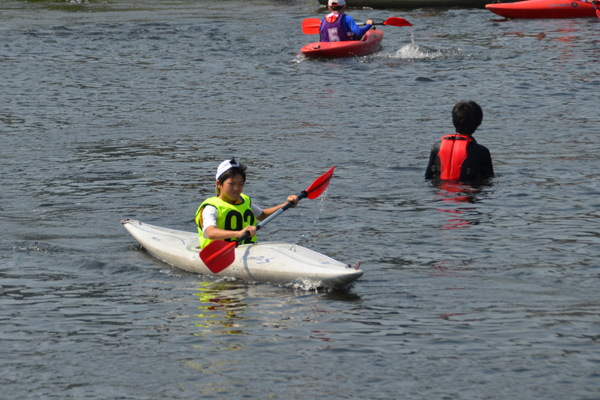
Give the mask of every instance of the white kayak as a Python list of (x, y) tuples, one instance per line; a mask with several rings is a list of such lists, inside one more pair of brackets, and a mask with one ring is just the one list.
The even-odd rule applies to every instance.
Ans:
[(342, 288), (360, 278), (364, 273), (359, 268), (359, 262), (355, 265), (346, 264), (301, 246), (282, 242), (263, 242), (258, 244), (240, 245), (235, 250), (235, 260), (232, 265), (217, 274), (212, 273), (198, 256), (200, 251), (198, 233), (175, 230), (143, 223), (136, 220), (126, 219), (121, 222), (132, 235), (150, 254), (172, 266), (191, 272), (207, 275), (236, 278), (247, 281), (260, 282), (304, 288)]

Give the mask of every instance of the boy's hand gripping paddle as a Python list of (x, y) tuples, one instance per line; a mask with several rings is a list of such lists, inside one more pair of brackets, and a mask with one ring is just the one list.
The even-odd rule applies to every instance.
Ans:
[[(321, 20), (317, 18), (309, 18), (303, 20), (302, 25), (302, 30), (304, 34), (319, 34), (319, 28), (321, 24)], [(373, 23), (373, 25), (388, 25), (400, 27), (407, 26), (411, 26), (413, 25), (404, 18), (396, 17), (391, 17), (380, 23)], [(365, 25), (363, 24), (357, 24), (360, 25)]]
[[(235, 253), (233, 250), (241, 243), (250, 237), (248, 233), (234, 241), (228, 242), (221, 240), (215, 240), (203, 249), (199, 253), (201, 259), (211, 272), (218, 273), (225, 269), (233, 263), (235, 259)], [(299, 200), (307, 197), (312, 200), (320, 196), (328, 186), (334, 171), (335, 167), (331, 167), (327, 172), (318, 178), (311, 184), (309, 188), (302, 192), (298, 196)], [(263, 221), (257, 225), (257, 231), (263, 226), (292, 206), (293, 202), (289, 202), (284, 206), (275, 212)]]

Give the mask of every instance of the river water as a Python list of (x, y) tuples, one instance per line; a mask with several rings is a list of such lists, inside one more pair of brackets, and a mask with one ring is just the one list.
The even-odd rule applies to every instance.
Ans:
[[(317, 38), (301, 34), (301, 20), (326, 13), (314, 0), (267, 1), (128, 1), (102, 2), (5, 1), (0, 6), (0, 140), (0, 384), (3, 398), (194, 399), (266, 398), (279, 399), (348, 398), (389, 399), (600, 399), (600, 230), (599, 50), (598, 19), (556, 20), (504, 20), (483, 9), (349, 10), (357, 21), (400, 16), (412, 22), (413, 28), (385, 27), (382, 51), (367, 57), (319, 61), (303, 59), (298, 49)], [(249, 164), (246, 192), (263, 207), (282, 203), (287, 195), (298, 193), (334, 164), (337, 169), (323, 200), (304, 201), (260, 231), (260, 239), (292, 241), (348, 263), (361, 260), (365, 276), (343, 291), (306, 290), (237, 281), (217, 280), (176, 270), (147, 254), (119, 223), (127, 217), (170, 228), (195, 231), (194, 214), (201, 200), (213, 194), (213, 175), (220, 160), (233, 156)], [(474, 136), (491, 150), (496, 176), (484, 186), (441, 185), (423, 180), (430, 148), (443, 134), (453, 133), (450, 110), (461, 99), (475, 99), (484, 109), (484, 122)]]

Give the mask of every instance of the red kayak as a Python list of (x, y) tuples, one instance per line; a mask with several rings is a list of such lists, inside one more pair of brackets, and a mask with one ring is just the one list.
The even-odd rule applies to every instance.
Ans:
[(514, 3), (498, 3), (488, 4), (484, 7), (497, 14), (506, 18), (523, 18), (527, 19), (544, 18), (569, 18), (594, 17), (596, 13), (594, 6), (589, 2), (574, 0), (565, 1), (563, 0), (527, 0)]
[(305, 56), (310, 57), (337, 58), (341, 57), (360, 56), (368, 54), (377, 51), (380, 47), (383, 36), (383, 32), (378, 29), (371, 29), (363, 36), (361, 40), (353, 41), (331, 42), (320, 42), (312, 43), (302, 47), (301, 51)]

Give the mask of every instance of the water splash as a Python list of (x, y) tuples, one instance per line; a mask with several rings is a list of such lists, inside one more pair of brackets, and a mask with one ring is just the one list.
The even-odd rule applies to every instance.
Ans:
[(382, 58), (398, 59), (411, 61), (424, 60), (460, 60), (473, 58), (469, 55), (464, 53), (462, 49), (458, 48), (442, 49), (437, 49), (433, 47), (411, 43), (403, 46), (398, 50), (392, 53), (380, 53), (378, 56)]
[(325, 190), (321, 195), (318, 200), (319, 200), (318, 205), (319, 205), (318, 212), (314, 221), (312, 222), (315, 224), (317, 223), (322, 214), (324, 210), (324, 204), (327, 196), (328, 190), (329, 189), (325, 189)]
[[(318, 208), (317, 213), (312, 223), (313, 225), (317, 224), (320, 218), (324, 211), (325, 207), (325, 201), (327, 197), (328, 189), (326, 189), (321, 195), (318, 199)], [(300, 237), (293, 243), (300, 245), (304, 245), (311, 242), (315, 240), (314, 234), (309, 233), (304, 233), (300, 235)]]
[(291, 61), (291, 63), (295, 64), (299, 64), (307, 60), (308, 58), (302, 54), (300, 53), (294, 53), (295, 57)]

